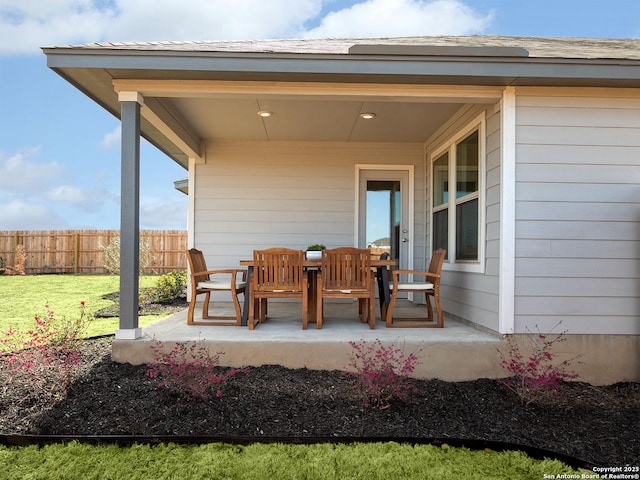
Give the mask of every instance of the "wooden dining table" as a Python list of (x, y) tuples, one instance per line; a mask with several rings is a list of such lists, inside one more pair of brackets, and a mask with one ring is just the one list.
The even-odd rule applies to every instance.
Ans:
[[(397, 260), (387, 259), (372, 258), (370, 263), (372, 268), (376, 268), (376, 275), (381, 312), (381, 316), (384, 321), (384, 315), (390, 300), (389, 275), (389, 270), (397, 264)], [(321, 260), (310, 260), (305, 258), (303, 262), (303, 266), (308, 275), (309, 295), (309, 323), (316, 323), (317, 289), (317, 275), (322, 263)], [(251, 294), (251, 284), (253, 273), (253, 260), (240, 260), (240, 266), (247, 267), (246, 287), (242, 315), (242, 326), (248, 326), (248, 316)]]

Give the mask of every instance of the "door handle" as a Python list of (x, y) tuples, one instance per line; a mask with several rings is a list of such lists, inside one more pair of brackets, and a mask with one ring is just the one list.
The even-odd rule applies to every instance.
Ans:
[(408, 239), (406, 238), (402, 238), (402, 242), (404, 243), (408, 242)]

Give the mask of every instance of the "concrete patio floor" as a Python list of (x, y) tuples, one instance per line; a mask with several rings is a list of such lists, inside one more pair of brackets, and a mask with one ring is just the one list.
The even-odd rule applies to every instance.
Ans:
[[(445, 316), (445, 328), (387, 328), (378, 316), (375, 331), (358, 321), (357, 302), (326, 302), (323, 328), (319, 330), (311, 323), (308, 330), (302, 330), (300, 303), (269, 301), (269, 321), (259, 325), (251, 332), (247, 327), (225, 326), (187, 326), (187, 310), (183, 311), (143, 328), (143, 337), (135, 340), (113, 340), (112, 360), (138, 365), (152, 361), (153, 353), (150, 347), (155, 340), (162, 341), (170, 349), (172, 342), (203, 341), (211, 352), (223, 352), (219, 363), (224, 366), (253, 366), (276, 364), (291, 368), (347, 370), (352, 349), (347, 342), (363, 340), (372, 342), (377, 339), (386, 345), (396, 344), (408, 354), (412, 352), (418, 355), (420, 360), (414, 376), (420, 378), (436, 378), (453, 381), (503, 377), (505, 373), (500, 366), (496, 348), (502, 340), (499, 336), (484, 332)], [(424, 315), (427, 309), (404, 301), (396, 309), (396, 316), (411, 316)], [(232, 314), (232, 305), (216, 303), (209, 311), (217, 314)], [(201, 318), (201, 306), (196, 306), (195, 319)]]

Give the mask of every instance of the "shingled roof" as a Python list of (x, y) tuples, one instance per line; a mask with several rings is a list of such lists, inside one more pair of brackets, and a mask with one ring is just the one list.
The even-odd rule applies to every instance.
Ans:
[[(469, 47), (482, 47), (487, 52), (495, 48), (495, 55), (504, 56), (511, 56), (508, 49), (526, 50), (530, 58), (640, 60), (640, 39), (610, 39), (588, 38), (534, 37), (478, 36), (424, 36), (419, 37), (369, 38), (315, 39), (260, 40), (242, 41), (191, 41), (96, 43), (51, 48), (92, 50), (119, 50), (171, 52), (268, 53), (347, 55), (355, 46), (384, 47), (400, 47), (396, 54), (421, 55), (442, 55), (445, 50), (437, 51), (443, 47), (462, 47), (462, 52), (470, 52)], [(358, 53), (363, 53), (363, 48), (357, 49)], [(376, 53), (372, 48), (367, 53)], [(403, 52), (401, 47), (408, 47)]]

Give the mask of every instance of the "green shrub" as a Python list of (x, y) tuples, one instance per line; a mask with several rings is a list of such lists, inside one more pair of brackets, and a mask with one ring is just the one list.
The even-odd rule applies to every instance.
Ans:
[[(115, 236), (110, 241), (109, 245), (100, 247), (103, 252), (104, 258), (103, 267), (110, 273), (116, 275), (120, 273), (120, 236)], [(139, 272), (142, 273), (144, 269), (151, 265), (155, 257), (153, 250), (152, 252), (151, 242), (148, 236), (141, 236), (139, 242)]]
[(186, 297), (187, 274), (186, 270), (178, 271), (175, 270), (167, 274), (160, 276), (157, 280), (154, 287), (149, 290), (149, 294), (153, 301), (162, 304), (169, 304), (182, 297)]

